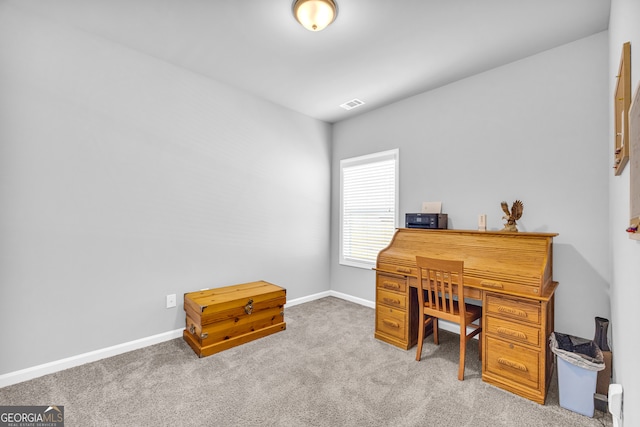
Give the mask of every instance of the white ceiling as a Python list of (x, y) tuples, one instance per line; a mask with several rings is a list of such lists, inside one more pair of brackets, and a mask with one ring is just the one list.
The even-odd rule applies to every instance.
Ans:
[[(49, 18), (246, 91), (296, 111), (327, 122), (335, 122), (398, 100), (608, 29), (610, 0), (337, 0), (340, 11), (335, 22), (321, 33), (308, 32), (294, 20), (291, 12), (292, 0), (10, 0), (14, 6)], [(363, 100), (366, 104), (349, 112), (338, 106), (354, 98)]]

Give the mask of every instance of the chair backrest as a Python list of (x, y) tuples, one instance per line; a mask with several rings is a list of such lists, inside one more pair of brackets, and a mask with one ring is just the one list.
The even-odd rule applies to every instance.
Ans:
[[(463, 281), (464, 261), (444, 260), (417, 256), (416, 261), (418, 269), (418, 281), (421, 287), (418, 290), (418, 296), (419, 304), (423, 305), (431, 310), (435, 310), (444, 313), (446, 317), (459, 316), (465, 312)], [(459, 310), (454, 311), (454, 307)], [(457, 301), (455, 305), (453, 301)]]

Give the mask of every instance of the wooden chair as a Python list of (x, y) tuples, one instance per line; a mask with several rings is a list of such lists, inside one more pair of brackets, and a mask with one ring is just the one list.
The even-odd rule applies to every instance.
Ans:
[[(466, 342), (478, 334), (480, 360), (482, 356), (481, 325), (471, 323), (482, 318), (482, 307), (470, 304), (465, 304), (464, 297), (463, 274), (464, 261), (456, 261), (435, 259), (417, 256), (416, 260), (418, 269), (418, 291), (419, 313), (420, 319), (416, 360), (421, 361), (422, 348), (426, 327), (431, 323), (433, 327), (434, 344), (439, 345), (438, 332), (438, 318), (460, 324), (460, 356), (458, 376), (459, 381), (464, 379)], [(467, 334), (467, 327), (472, 327), (473, 331)]]

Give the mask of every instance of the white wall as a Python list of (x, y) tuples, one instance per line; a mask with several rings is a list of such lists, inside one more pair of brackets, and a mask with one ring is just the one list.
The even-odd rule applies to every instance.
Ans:
[[(256, 280), (266, 280), (287, 288), (288, 300), (329, 290), (329, 239), (330, 125), (293, 112), (99, 38), (28, 15), (3, 2), (0, 6), (0, 339), (0, 374), (6, 373), (184, 327), (183, 292)], [(177, 293), (178, 308), (165, 309), (165, 295)]]
[[(623, 385), (624, 397), (624, 426), (640, 426), (640, 407), (635, 403), (640, 401), (640, 371), (638, 367), (638, 357), (640, 353), (640, 345), (637, 338), (638, 312), (638, 301), (640, 301), (640, 241), (629, 239), (625, 230), (629, 224), (630, 197), (629, 172), (630, 168), (628, 164), (619, 177), (609, 173), (610, 199), (610, 222), (612, 274), (612, 305), (611, 333), (613, 357), (614, 381)], [(609, 105), (610, 129), (607, 140), (609, 151), (608, 162), (613, 166), (613, 96), (623, 43), (631, 41), (631, 81), (633, 94), (640, 83), (640, 28), (637, 21), (640, 16), (640, 3), (636, 0), (612, 0), (609, 30)]]
[[(611, 174), (611, 97), (622, 41), (639, 42), (640, 33), (633, 17), (640, 16), (636, 0), (613, 0), (609, 35), (599, 34), (339, 123), (334, 128), (334, 154), (330, 148), (330, 126), (273, 105), (236, 90), (86, 34), (26, 15), (0, 1), (0, 343), (0, 375), (6, 373), (182, 327), (183, 308), (164, 309), (164, 297), (201, 288), (261, 279), (287, 287), (289, 300), (327, 290), (330, 264), (332, 290), (374, 301), (374, 272), (338, 265), (338, 160), (397, 147), (401, 150), (401, 213), (419, 210), (421, 201), (442, 200), (454, 228), (475, 228), (478, 213), (487, 213), (491, 229), (501, 228), (499, 201), (520, 198), (526, 205), (521, 230), (559, 232), (555, 242), (555, 277), (559, 282), (555, 329), (591, 337), (594, 315), (611, 318), (615, 379), (624, 385), (626, 402), (638, 401), (640, 379), (636, 370), (635, 307), (640, 298), (640, 246), (621, 232), (628, 223), (628, 168), (620, 178)], [(640, 408), (625, 405), (626, 425), (640, 425)], [(329, 212), (327, 206), (331, 191), (331, 257), (329, 261)], [(633, 87), (640, 81), (640, 71), (632, 67)], [(613, 284), (609, 311), (609, 281)], [(259, 213), (261, 222), (248, 221)]]
[(489, 229), (502, 229), (500, 202), (521, 199), (524, 204), (524, 216), (518, 223), (521, 231), (560, 233), (554, 240), (554, 279), (560, 283), (556, 296), (556, 330), (586, 337), (594, 337), (594, 316), (610, 317), (609, 287), (608, 192), (608, 104), (607, 33), (604, 32), (475, 76), (339, 123), (334, 126), (332, 202), (332, 289), (372, 301), (376, 298), (373, 271), (338, 265), (339, 207), (339, 161), (345, 158), (400, 147), (400, 209), (402, 225), (405, 212), (419, 212), (423, 201), (443, 201), (443, 212), (449, 213), (449, 228), (476, 229), (478, 214), (487, 213)]

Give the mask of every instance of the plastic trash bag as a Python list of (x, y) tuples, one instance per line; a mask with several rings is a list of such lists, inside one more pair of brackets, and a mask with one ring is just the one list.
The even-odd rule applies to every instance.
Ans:
[(601, 350), (594, 341), (556, 332), (550, 334), (549, 343), (550, 348), (554, 354), (566, 361), (576, 366), (592, 371), (599, 371), (605, 369), (604, 357)]

